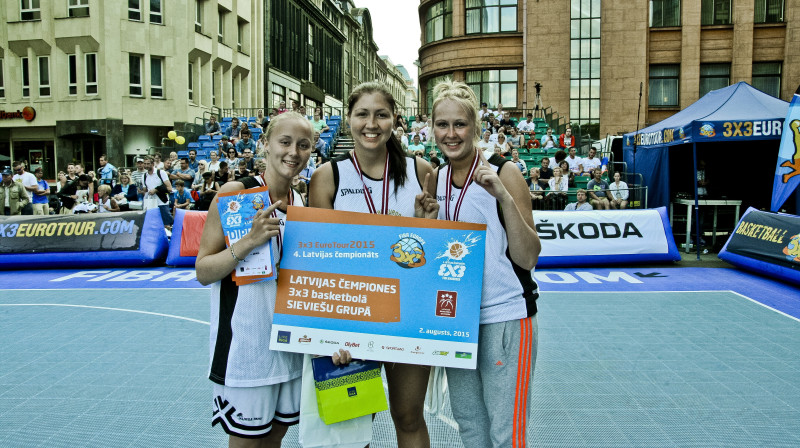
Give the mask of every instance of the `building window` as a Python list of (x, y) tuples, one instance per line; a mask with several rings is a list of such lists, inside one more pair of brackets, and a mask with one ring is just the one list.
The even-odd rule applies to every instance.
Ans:
[(649, 106), (658, 107), (675, 107), (679, 105), (678, 101), (679, 97), (679, 77), (680, 65), (651, 65), (649, 77)]
[(701, 25), (728, 25), (732, 23), (732, 0), (702, 0), (701, 7)]
[[(433, 92), (436, 85), (440, 83), (445, 81), (452, 80), (452, 75), (442, 75), (432, 78), (428, 79), (426, 82), (426, 99), (427, 111), (432, 111), (433, 107), (433, 103), (434, 97)], [(471, 72), (474, 73), (481, 73), (479, 72)], [(475, 88), (473, 86), (473, 91)], [(480, 96), (479, 99), (480, 102)]]
[(713, 64), (700, 64), (700, 89), (699, 93), (701, 97), (713, 90), (716, 90), (730, 85), (730, 64), (726, 63), (717, 63)]
[(763, 62), (753, 64), (752, 86), (764, 92), (777, 98), (780, 98), (781, 84), (781, 76), (782, 66), (781, 62)]
[(244, 22), (239, 21), (237, 24), (237, 49), (239, 52), (243, 52), (243, 47), (245, 28), (246, 23)]
[(218, 12), (218, 42), (220, 43), (224, 43), (224, 22), (226, 14), (225, 11), (224, 11), (220, 9)]
[(272, 98), (273, 108), (279, 108), (280, 102), (286, 100), (286, 88), (278, 84), (274, 83), (272, 85)]
[(517, 31), (517, 0), (467, 0), (466, 7), (466, 34), (483, 33), (512, 32)]
[(39, 56), (38, 61), (39, 92), (39, 97), (49, 97), (51, 93), (50, 87), (49, 64), (49, 56)]
[(344, 73), (349, 74), (350, 72), (350, 52), (346, 50), (344, 52)]
[(25, 21), (41, 20), (40, 4), (40, 0), (21, 0), (20, 16), (20, 20)]
[(152, 98), (164, 98), (163, 77), (163, 58), (151, 57), (150, 62), (150, 80), (151, 92), (150, 94)]
[(297, 102), (297, 104), (300, 104), (300, 96), (299, 92), (294, 91), (290, 89), (288, 93), (288, 97), (289, 103), (287, 104), (287, 108), (291, 108), (293, 102)]
[(232, 76), (231, 83), (231, 108), (235, 109), (237, 107), (236, 102), (237, 97), (236, 93), (237, 87), (237, 77), (239, 76)]
[(98, 93), (97, 61), (97, 53), (87, 53), (85, 56), (85, 63), (86, 95), (97, 95)]
[(217, 71), (212, 69), (212, 104), (213, 106), (217, 106)]
[(754, 23), (780, 23), (784, 21), (784, 0), (755, 0)]
[(517, 70), (513, 69), (511, 70), (494, 70), (472, 71), (466, 72), (466, 83), (472, 88), (480, 102), (486, 102), (492, 109), (498, 104), (503, 104), (504, 108), (510, 109), (517, 107)]
[(4, 77), (4, 66), (3, 59), (0, 59), (0, 99), (4, 99), (5, 98)]
[(69, 0), (68, 7), (68, 17), (89, 17), (89, 0)]
[(680, 0), (650, 0), (650, 27), (673, 27), (681, 25), (680, 16), (681, 7)]
[(308, 81), (310, 82), (314, 82), (314, 76), (313, 61), (309, 61), (308, 64)]
[(132, 21), (141, 21), (141, 0), (128, 0), (128, 19)]
[(142, 80), (142, 55), (129, 54), (129, 90), (130, 96), (140, 97), (143, 95)]
[(570, 16), (570, 105), (569, 113), (570, 121), (574, 124), (581, 126), (581, 134), (591, 133), (585, 126), (599, 123), (600, 97), (600, 51), (601, 13), (599, 0), (572, 0)]
[(202, 29), (203, 7), (203, 2), (199, 0), (195, 1), (195, 33), (202, 33)]
[(441, 40), (452, 36), (452, 26), (453, 22), (452, 13), (452, 0), (443, 0), (432, 5), (426, 12), (425, 21), (425, 43)]
[(68, 54), (68, 95), (73, 96), (77, 95), (77, 56), (74, 54)]
[(149, 17), (150, 23), (157, 24), (163, 24), (162, 7), (162, 0), (150, 0), (150, 6)]
[(190, 103), (193, 103), (193, 63), (189, 63), (188, 66), (188, 99)]
[(29, 61), (27, 57), (23, 57), (21, 60), (22, 84), (22, 97), (26, 98), (30, 97), (30, 80), (29, 65)]

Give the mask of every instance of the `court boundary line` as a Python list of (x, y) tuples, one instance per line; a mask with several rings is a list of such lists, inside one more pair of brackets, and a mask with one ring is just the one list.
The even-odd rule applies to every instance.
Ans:
[(709, 293), (728, 292), (750, 301), (765, 308), (796, 321), (800, 323), (800, 319), (756, 300), (734, 290), (706, 290), (678, 291), (607, 291), (540, 291), (540, 295), (542, 292), (547, 293), (582, 294), (601, 294), (624, 293), (650, 294), (659, 293)]
[(18, 304), (0, 303), (0, 306), (46, 306), (65, 307), (78, 308), (95, 309), (128, 312), (140, 314), (153, 315), (163, 317), (167, 317), (194, 322), (206, 325), (210, 325), (209, 322), (183, 316), (182, 316), (139, 310), (120, 308), (97, 306), (73, 304), (60, 304), (48, 303), (34, 304), (28, 303)]
[(736, 291), (728, 290), (730, 292), (752, 302), (775, 312), (789, 318), (798, 322), (800, 322), (800, 318), (790, 315), (784, 312), (769, 306), (745, 295)]

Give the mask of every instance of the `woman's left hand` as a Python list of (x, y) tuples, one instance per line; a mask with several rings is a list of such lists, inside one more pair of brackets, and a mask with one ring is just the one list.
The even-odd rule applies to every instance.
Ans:
[(476, 169), (473, 176), (473, 181), (479, 185), (499, 201), (501, 201), (510, 194), (503, 184), (498, 175), (489, 165), (489, 163), (481, 151), (478, 152), (481, 163)]

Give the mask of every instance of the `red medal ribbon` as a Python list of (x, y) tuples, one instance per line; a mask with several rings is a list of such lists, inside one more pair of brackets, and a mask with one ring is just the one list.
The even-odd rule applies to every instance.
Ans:
[[(364, 196), (369, 212), (373, 214), (377, 214), (377, 209), (366, 185), (364, 179), (355, 151), (353, 150), (351, 160), (362, 182)], [(387, 151), (382, 184), (382, 195), (381, 214), (388, 214), (389, 192), (388, 184), (389, 182), (389, 155)]]
[(479, 158), (477, 152), (476, 153), (471, 167), (466, 177), (465, 181), (454, 208), (454, 214), (452, 219), (450, 213), (450, 199), (452, 192), (452, 163), (448, 164), (448, 168), (446, 182), (446, 192), (445, 205), (446, 219), (448, 220), (457, 221), (460, 213), (461, 206), (467, 190), (473, 181), (472, 179), (475, 171), (479, 163)]

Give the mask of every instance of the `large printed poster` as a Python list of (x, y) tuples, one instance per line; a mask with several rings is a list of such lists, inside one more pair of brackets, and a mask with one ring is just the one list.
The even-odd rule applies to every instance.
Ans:
[(283, 241), (283, 251), (278, 280), (278, 288), (270, 348), (274, 350), (329, 355), (341, 348), (349, 350), (355, 358), (475, 369), (476, 363), (484, 255), (485, 225), (477, 224), (293, 207), (289, 207)]

